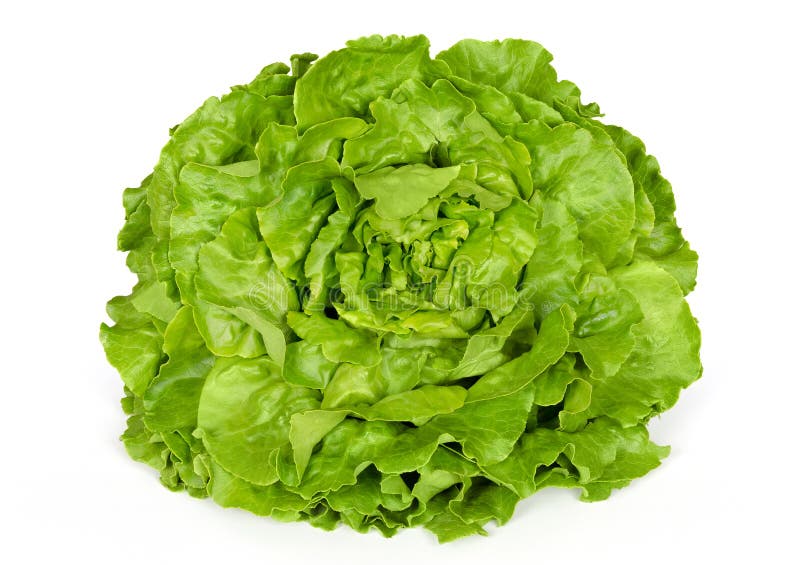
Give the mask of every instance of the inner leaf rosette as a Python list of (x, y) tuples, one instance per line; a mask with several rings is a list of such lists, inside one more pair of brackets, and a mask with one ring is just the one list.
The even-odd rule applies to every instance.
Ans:
[(208, 101), (173, 130), (152, 175), (124, 193), (126, 220), (118, 241), (139, 281), (130, 295), (113, 298), (107, 308), (114, 325), (101, 325), (101, 341), (125, 385), (128, 427), (122, 438), (131, 457), (157, 468), (166, 487), (283, 520), (304, 520), (329, 530), (341, 522), (361, 532), (374, 528), (389, 536), (404, 527), (423, 525), (444, 541), (483, 531), (487, 521), (507, 522), (519, 500), (546, 486), (580, 487), (583, 500), (600, 500), (656, 467), (669, 450), (650, 442), (645, 423), (677, 402), (679, 392), (700, 376), (699, 331), (683, 296), (694, 287), (697, 258), (677, 227), (672, 189), (640, 140), (621, 128), (601, 123), (598, 106), (582, 104), (576, 85), (556, 78), (548, 51), (530, 41), (460, 42), (431, 60), (426, 37), (369, 36), (319, 60), (307, 53), (266, 67), (252, 82)]

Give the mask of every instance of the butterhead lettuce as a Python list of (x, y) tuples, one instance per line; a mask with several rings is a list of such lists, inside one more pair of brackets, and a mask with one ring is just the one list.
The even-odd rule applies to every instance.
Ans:
[(209, 100), (173, 130), (153, 172), (123, 196), (126, 220), (117, 241), (138, 281), (130, 295), (112, 298), (100, 336), (108, 358), (123, 378), (128, 426), (121, 438), (132, 458), (157, 468), (166, 487), (281, 520), (302, 520), (329, 530), (341, 522), (361, 532), (374, 528), (389, 536), (406, 527), (425, 526), (443, 541), (483, 531), (487, 521), (507, 522), (519, 500), (547, 486), (578, 488), (586, 501), (600, 500), (656, 467), (669, 450), (649, 441), (646, 422), (675, 403), (681, 390), (700, 376), (698, 328), (684, 297), (695, 285), (696, 258), (677, 226), (672, 189), (640, 140), (624, 129), (602, 123), (597, 105), (581, 103), (578, 87), (556, 77), (549, 53), (533, 41), (462, 41), (431, 59), (426, 37), (371, 36), (321, 58), (306, 53), (265, 67), (253, 81)]

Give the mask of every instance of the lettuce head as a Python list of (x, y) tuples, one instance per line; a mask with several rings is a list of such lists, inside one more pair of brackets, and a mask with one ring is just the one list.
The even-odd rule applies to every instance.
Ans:
[(152, 173), (123, 195), (126, 220), (117, 241), (138, 281), (130, 295), (112, 298), (100, 336), (108, 358), (125, 383), (123, 407), (129, 418), (122, 440), (132, 458), (157, 468), (164, 486), (282, 520), (302, 520), (329, 530), (341, 522), (360, 532), (374, 528), (388, 536), (405, 527), (424, 526), (444, 541), (484, 531), (484, 524), (509, 520), (518, 501), (547, 486), (578, 488), (584, 501), (599, 500), (658, 466), (669, 450), (650, 442), (646, 422), (675, 404), (681, 390), (700, 376), (699, 330), (684, 297), (695, 285), (697, 258), (677, 227), (672, 188), (640, 140), (623, 128), (602, 123), (597, 105), (582, 103), (577, 85), (557, 78), (548, 52), (532, 41), (462, 41), (431, 59), (426, 37), (371, 36), (321, 58), (305, 53), (265, 67), (252, 82), (210, 99), (173, 130)]

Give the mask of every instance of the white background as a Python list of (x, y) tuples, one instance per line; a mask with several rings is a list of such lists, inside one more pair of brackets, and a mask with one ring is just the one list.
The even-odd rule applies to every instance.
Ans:
[[(797, 18), (788, 11), (792, 2), (706, 3), (696, 8), (677, 4), (528, 1), (436, 2), (235, 2), (18, 2), (0, 7), (0, 268), (2, 336), (0, 430), (2, 539), (0, 557), (4, 563), (334, 563), (478, 563), (541, 562), (613, 564), (752, 559), (787, 563), (796, 558), (798, 495), (798, 283), (798, 163), (800, 148)], [(654, 472), (601, 503), (583, 504), (572, 491), (548, 490), (522, 502), (511, 522), (483, 537), (439, 546), (425, 530), (407, 531), (391, 540), (341, 529), (329, 534), (302, 524), (283, 524), (165, 490), (148, 467), (130, 461), (118, 439), (125, 421), (118, 404), (122, 383), (105, 360), (96, 336), (108, 297), (127, 292), (133, 281), (114, 242), (122, 222), (121, 191), (149, 173), (171, 126), (181, 121), (205, 99), (251, 78), (266, 64), (304, 50), (325, 53), (362, 34), (420, 33), (430, 36), (434, 53), (465, 37), (488, 39), (518, 37), (538, 40), (554, 54), (556, 70), (582, 87), (585, 101), (599, 101), (608, 121), (621, 124), (643, 138), (675, 187), (679, 220), (701, 257), (699, 283), (689, 300), (703, 330), (704, 377), (684, 393), (678, 405), (651, 426), (655, 441), (673, 445), (672, 455)]]

